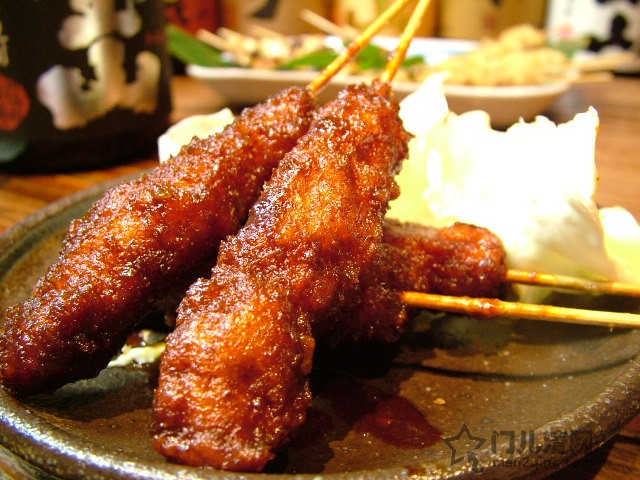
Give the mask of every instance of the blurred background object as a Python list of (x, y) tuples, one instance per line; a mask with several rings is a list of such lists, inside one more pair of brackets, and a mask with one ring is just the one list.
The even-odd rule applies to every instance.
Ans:
[[(364, 28), (368, 25), (376, 18), (391, 4), (393, 0), (333, 0), (333, 5), (331, 9), (331, 20), (337, 24), (343, 26), (350, 26), (360, 30)], [(437, 18), (439, 8), (440, 0), (432, 0), (423, 19), (416, 36), (431, 37), (436, 35)], [(382, 35), (399, 35), (402, 31), (412, 12), (414, 5), (411, 4), (406, 6), (403, 11), (382, 30)]]
[(39, 0), (0, 0), (0, 166), (33, 170), (47, 169), (78, 169), (125, 161), (135, 156), (154, 151), (157, 136), (167, 128), (170, 111), (169, 72), (166, 56), (165, 20), (162, 0), (118, 2), (114, 0), (64, 0), (43, 2)]
[(318, 32), (301, 18), (300, 12), (306, 9), (311, 10), (320, 15), (328, 17), (331, 11), (331, 0), (219, 0), (220, 11), (223, 27), (245, 34), (254, 36), (267, 33), (276, 33), (284, 35), (293, 35), (303, 33)]
[[(636, 0), (596, 0), (579, 2), (568, 0), (551, 0), (549, 4), (546, 25), (550, 42), (555, 46), (575, 55), (579, 58), (601, 55), (609, 55), (622, 52), (635, 53), (636, 59), (640, 51), (640, 3)], [(631, 69), (640, 70), (640, 66), (637, 61), (627, 66)], [(622, 65), (619, 70), (624, 70), (626, 66)]]
[(440, 37), (477, 40), (487, 37), (495, 37), (501, 32), (509, 27), (520, 24), (528, 24), (538, 27), (544, 27), (547, 5), (547, 0), (441, 0), (440, 9), (438, 31)]
[(220, 25), (220, 16), (218, 0), (164, 0), (167, 21), (191, 33), (195, 33), (198, 29), (203, 28), (210, 31), (215, 31)]

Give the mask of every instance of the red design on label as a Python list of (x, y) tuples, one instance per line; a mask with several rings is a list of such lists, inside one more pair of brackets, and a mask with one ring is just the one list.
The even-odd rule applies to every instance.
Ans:
[(215, 1), (191, 0), (167, 0), (165, 9), (166, 17), (168, 21), (189, 31), (195, 33), (200, 27), (210, 31), (215, 31), (218, 26), (218, 8)]
[(7, 131), (13, 131), (17, 129), (28, 115), (31, 106), (31, 102), (26, 90), (21, 84), (10, 78), (0, 73), (0, 130)]

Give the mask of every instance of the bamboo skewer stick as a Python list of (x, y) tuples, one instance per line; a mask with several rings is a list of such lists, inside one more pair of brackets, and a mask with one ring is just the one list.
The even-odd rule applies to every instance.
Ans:
[[(363, 31), (352, 39), (346, 49), (311, 81), (306, 87), (311, 93), (315, 93), (322, 89), (355, 55), (367, 45), (376, 34), (406, 6), (414, 0), (396, 0), (377, 18)], [(394, 76), (399, 64), (401, 63), (409, 44), (415, 33), (420, 23), (420, 18), (423, 14), (429, 1), (422, 0), (425, 5), (416, 9), (419, 14), (413, 15), (413, 20), (409, 21), (405, 34), (400, 44), (400, 51), (390, 61), (391, 67), (387, 66), (392, 70), (386, 75), (389, 79)], [(222, 50), (230, 48), (229, 40), (225, 37), (229, 34), (240, 35), (230, 30), (219, 29), (219, 35), (205, 30), (198, 31), (197, 36), (200, 40)]]
[(409, 291), (400, 293), (401, 299), (410, 306), (454, 313), (458, 313), (480, 318), (509, 318), (559, 322), (577, 324), (602, 326), (611, 328), (615, 327), (640, 328), (640, 315), (636, 314), (582, 309), (544, 305), (510, 302), (495, 299), (448, 296)]
[(301, 19), (310, 24), (310, 25), (327, 34), (336, 36), (345, 39), (351, 39), (357, 37), (359, 30), (348, 25), (342, 26), (336, 24), (324, 17), (308, 9), (305, 9), (300, 12)]
[(519, 283), (529, 285), (544, 286), (562, 289), (576, 290), (592, 294), (602, 294), (619, 295), (635, 297), (640, 297), (640, 285), (632, 284), (621, 282), (594, 281), (570, 276), (526, 271), (512, 269), (507, 272), (506, 280), (511, 283)]
[(380, 77), (380, 81), (385, 82), (390, 82), (396, 74), (400, 67), (405, 57), (412, 40), (421, 24), (422, 20), (431, 0), (419, 0), (417, 5), (412, 14), (403, 32), (398, 45)]
[[(354, 56), (368, 44), (371, 40), (385, 25), (399, 14), (403, 7), (415, 0), (395, 0), (384, 12), (361, 33), (353, 38), (345, 50), (323, 70), (319, 74), (307, 87), (311, 93), (315, 93), (322, 89)], [(197, 30), (196, 37), (202, 41), (220, 50), (233, 51), (241, 56), (241, 64), (250, 65), (250, 51), (255, 49), (255, 46), (243, 53), (229, 38), (240, 39), (245, 42), (257, 43), (255, 38), (234, 31), (227, 28), (221, 27), (216, 34), (204, 29)]]
[(308, 84), (307, 88), (312, 92), (316, 92), (325, 86), (336, 73), (340, 70), (380, 31), (383, 26), (400, 12), (402, 8), (414, 0), (396, 0), (372, 23), (357, 37), (349, 44), (347, 48), (312, 81)]

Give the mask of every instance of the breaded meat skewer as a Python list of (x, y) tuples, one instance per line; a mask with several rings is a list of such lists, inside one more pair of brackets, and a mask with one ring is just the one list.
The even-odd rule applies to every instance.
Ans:
[(195, 139), (181, 150), (178, 155), (137, 180), (124, 183), (107, 191), (82, 219), (73, 221), (67, 233), (59, 258), (36, 284), (27, 300), (8, 309), (0, 331), (0, 379), (2, 384), (15, 394), (26, 394), (56, 388), (70, 381), (93, 376), (106, 366), (137, 322), (150, 310), (154, 303), (176, 288), (185, 290), (203, 271), (203, 267), (213, 265), (219, 242), (242, 225), (264, 182), (284, 155), (307, 130), (316, 107), (312, 92), (302, 88), (291, 88), (278, 94), (263, 104), (245, 110), (220, 134), (204, 139)]
[(189, 290), (179, 308), (175, 331), (169, 334), (160, 366), (159, 384), (154, 397), (154, 447), (173, 461), (193, 465), (206, 465), (229, 470), (260, 471), (289, 436), (304, 420), (311, 397), (307, 377), (311, 368), (315, 341), (311, 331), (315, 319), (344, 302), (345, 294), (359, 289), (358, 281), (363, 271), (374, 266), (381, 242), (383, 218), (390, 200), (397, 192), (393, 178), (407, 153), (408, 134), (404, 130), (389, 85), (377, 82), (372, 86), (349, 87), (320, 110), (309, 131), (285, 157), (252, 210), (247, 224), (235, 235), (223, 242), (211, 278), (198, 281)]
[(500, 239), (487, 229), (463, 223), (457, 223), (441, 229), (387, 219), (384, 224), (383, 239), (376, 263), (360, 277), (361, 290), (345, 301), (343, 305), (313, 323), (313, 335), (324, 344), (335, 345), (344, 341), (363, 341), (372, 340), (388, 342), (396, 341), (406, 330), (413, 315), (419, 310), (407, 305), (401, 297), (401, 292), (408, 291), (423, 292), (432, 294), (486, 298), (499, 298), (505, 296), (508, 286), (507, 277), (506, 253)]
[(123, 184), (108, 191), (83, 218), (72, 223), (67, 233), (59, 258), (36, 284), (29, 298), (8, 310), (0, 329), (0, 384), (15, 394), (21, 395), (54, 389), (68, 382), (93, 376), (115, 355), (129, 333), (155, 303), (175, 291), (180, 292), (213, 265), (220, 241), (237, 230), (245, 221), (249, 210), (272, 171), (284, 155), (307, 130), (316, 108), (314, 95), (410, 0), (397, 0), (306, 88), (288, 88), (264, 103), (244, 110), (238, 118), (221, 133), (205, 139), (194, 139), (175, 157), (138, 180)]
[[(175, 330), (168, 336), (153, 404), (154, 416), (153, 441), (155, 449), (175, 462), (238, 471), (261, 471), (304, 419), (311, 400), (308, 380), (315, 346), (313, 324), (363, 289), (359, 280), (379, 259), (385, 213), (390, 202), (399, 192), (393, 179), (407, 153), (410, 135), (403, 128), (397, 101), (393, 97), (388, 73), (383, 75), (387, 81), (344, 88), (336, 99), (321, 108), (310, 129), (282, 161), (251, 211), (247, 225), (223, 243), (210, 279), (201, 279), (189, 289), (179, 308)], [(397, 49), (403, 56), (429, 0), (420, 0)]]

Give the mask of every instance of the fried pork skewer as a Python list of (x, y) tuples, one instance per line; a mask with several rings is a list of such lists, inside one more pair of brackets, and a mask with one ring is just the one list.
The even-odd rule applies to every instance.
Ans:
[(307, 377), (311, 367), (315, 342), (312, 332), (313, 320), (341, 303), (345, 293), (357, 289), (361, 271), (373, 265), (382, 234), (382, 219), (393, 189), (392, 178), (405, 155), (407, 136), (397, 115), (397, 105), (386, 98), (391, 92), (386, 84), (376, 83), (374, 87), (351, 87), (321, 109), (310, 130), (285, 157), (252, 210), (247, 224), (234, 236), (223, 242), (211, 278), (200, 280), (190, 288), (180, 306), (175, 330), (169, 334), (160, 366), (159, 384), (154, 398), (154, 447), (168, 458), (181, 463), (242, 471), (260, 471), (304, 419), (311, 399)]
[(284, 155), (307, 130), (317, 107), (311, 91), (293, 88), (280, 93), (265, 103), (246, 110), (221, 134), (204, 139), (195, 139), (181, 150), (177, 156), (137, 180), (124, 183), (106, 192), (82, 219), (73, 221), (68, 230), (59, 258), (36, 284), (29, 299), (8, 309), (0, 334), (0, 380), (5, 387), (16, 394), (27, 394), (56, 388), (70, 381), (93, 376), (106, 366), (137, 322), (173, 289), (184, 289), (203, 272), (203, 265), (213, 265), (219, 242), (242, 225), (264, 182)]
[(379, 257), (372, 268), (363, 273), (359, 280), (363, 287), (359, 293), (346, 301), (346, 305), (339, 311), (316, 320), (312, 325), (314, 338), (325, 346), (333, 347), (342, 342), (375, 341), (394, 342), (406, 331), (417, 310), (404, 302), (397, 293), (408, 290), (442, 295), (502, 298), (508, 287), (506, 279), (506, 253), (500, 239), (487, 229), (468, 224), (458, 223), (442, 228), (435, 228), (409, 222), (405, 223), (386, 218), (383, 229), (383, 239)]
[[(462, 314), (484, 319), (499, 318), (509, 318), (599, 326), (610, 328), (640, 328), (640, 314), (625, 312), (619, 312), (563, 307), (551, 305), (504, 301), (497, 298), (502, 295), (483, 294), (479, 291), (461, 289), (457, 292), (425, 288), (418, 283), (413, 285), (397, 282), (390, 287), (395, 290), (395, 295), (389, 293), (386, 302), (392, 305), (394, 300), (407, 307), (429, 309)], [(613, 295), (640, 298), (640, 285), (616, 281), (598, 281), (563, 275), (508, 269), (504, 264), (497, 267), (502, 271), (494, 278), (496, 287), (517, 284), (545, 287), (591, 295)], [(381, 322), (385, 327), (391, 325), (391, 321), (388, 317)], [(452, 275), (453, 280), (461, 277)], [(383, 330), (377, 333), (383, 335)]]
[(499, 298), (506, 294), (508, 286), (506, 279), (506, 254), (500, 239), (487, 229), (463, 223), (457, 223), (445, 228), (435, 228), (409, 223), (402, 223), (387, 219), (384, 225), (382, 244), (375, 264), (361, 275), (359, 281), (362, 288), (347, 300), (343, 306), (320, 319), (314, 323), (314, 336), (325, 344), (334, 345), (344, 341), (360, 341), (375, 340), (387, 342), (396, 341), (404, 333), (411, 318), (418, 310), (404, 301), (399, 292), (414, 291), (440, 295)]
[(510, 286), (517, 283), (595, 295), (601, 294), (640, 297), (640, 286), (617, 281), (596, 281), (567, 276), (507, 269), (506, 255), (499, 239), (486, 229), (462, 223), (439, 229), (410, 224), (403, 225), (387, 220), (380, 259), (377, 267), (367, 272), (361, 281), (368, 286), (348, 303), (348, 308), (319, 323), (317, 335), (333, 344), (345, 340), (374, 340), (395, 341), (406, 328), (408, 310), (427, 309), (456, 313), (487, 319), (501, 317), (623, 328), (640, 328), (640, 314), (604, 311), (505, 301), (501, 300)]
[[(222, 243), (211, 278), (198, 281), (189, 290), (179, 308), (175, 330), (168, 336), (153, 405), (155, 424), (153, 438), (154, 447), (171, 460), (191, 465), (206, 465), (228, 470), (260, 471), (305, 418), (311, 398), (308, 380), (315, 344), (312, 325), (361, 290), (359, 279), (378, 259), (387, 204), (398, 192), (393, 179), (407, 153), (408, 134), (404, 129), (389, 84), (376, 81), (372, 85), (348, 86), (337, 98), (321, 108), (310, 129), (282, 161), (252, 209), (247, 223), (239, 232)], [(421, 15), (429, 1), (420, 0), (414, 15)]]
[(485, 228), (459, 223), (440, 229), (386, 219), (380, 257), (376, 266), (365, 273), (360, 282), (365, 286), (361, 292), (346, 302), (346, 306), (314, 325), (314, 335), (326, 343), (335, 344), (342, 341), (379, 340), (390, 342), (397, 340), (405, 330), (412, 313), (422, 308), (462, 314), (485, 319), (501, 317), (623, 328), (640, 328), (640, 314), (603, 311), (506, 301), (501, 300), (513, 284), (518, 283), (596, 295), (600, 294), (640, 297), (640, 286), (616, 281), (596, 281), (567, 276), (546, 274), (509, 269), (506, 264), (506, 253), (499, 238)]
[(213, 264), (220, 241), (240, 228), (263, 185), (283, 156), (307, 130), (316, 109), (315, 95), (378, 30), (411, 0), (398, 0), (306, 88), (292, 88), (282, 91), (264, 103), (243, 111), (238, 118), (221, 133), (205, 139), (194, 139), (173, 158), (137, 180), (125, 183), (106, 192), (82, 219), (74, 221), (67, 232), (59, 258), (37, 283), (28, 299), (8, 309), (0, 331), (0, 383), (14, 394), (21, 395), (54, 389), (68, 382), (96, 375), (116, 353), (138, 321), (172, 291), (182, 291)]

